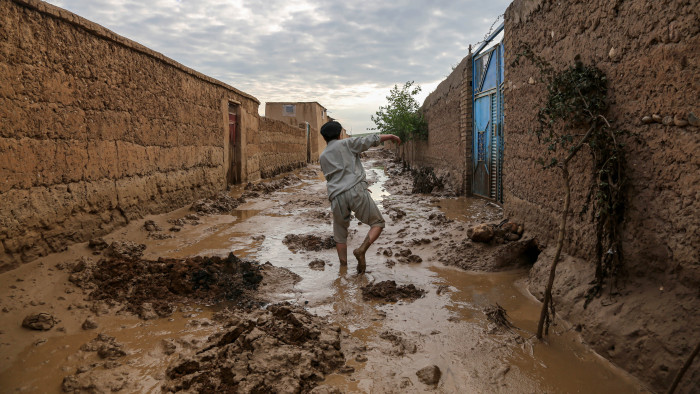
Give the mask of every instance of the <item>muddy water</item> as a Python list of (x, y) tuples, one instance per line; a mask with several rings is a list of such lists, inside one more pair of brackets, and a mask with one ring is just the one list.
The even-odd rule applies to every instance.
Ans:
[[(430, 226), (424, 221), (428, 213), (441, 211), (449, 218), (466, 223), (499, 219), (499, 211), (480, 199), (442, 199), (431, 204), (427, 196), (420, 205), (414, 199), (402, 206), (402, 196), (392, 196), (383, 185), (388, 179), (379, 163), (366, 163), (371, 193), (380, 205), (387, 198), (408, 214), (404, 222), (389, 222), (378, 242), (368, 252), (368, 274), (354, 275), (354, 261), (347, 267), (338, 266), (335, 250), (291, 252), (281, 241), (288, 234), (331, 234), (331, 220), (319, 215), (329, 210), (321, 171), (300, 175), (303, 183), (243, 204), (231, 214), (203, 217), (199, 225), (187, 225), (169, 240), (148, 239), (140, 220), (104, 238), (108, 240), (130, 240), (147, 244), (145, 258), (234, 253), (289, 269), (303, 278), (291, 291), (279, 291), (268, 295), (271, 301), (289, 301), (305, 305), (313, 312), (327, 316), (343, 326), (345, 354), (355, 373), (329, 375), (324, 383), (349, 392), (421, 392), (432, 389), (417, 380), (415, 372), (428, 365), (437, 365), (443, 373), (436, 392), (575, 392), (620, 393), (645, 391), (636, 381), (584, 347), (574, 330), (562, 323), (553, 328), (546, 344), (533, 339), (540, 304), (524, 290), (525, 271), (498, 273), (472, 273), (443, 266), (435, 261), (436, 244), (411, 248), (424, 259), (422, 264), (388, 266), (378, 247), (395, 247), (400, 229), (408, 227), (423, 230)], [(77, 308), (61, 315), (64, 332), (30, 333), (18, 327), (24, 314), (20, 304), (3, 317), (1, 342), (10, 350), (0, 366), (1, 392), (59, 392), (63, 377), (74, 372), (76, 367), (87, 362), (77, 349), (101, 331), (113, 336), (131, 350), (126, 364), (135, 372), (142, 392), (157, 392), (165, 366), (177, 355), (165, 356), (162, 350), (162, 339), (183, 337), (187, 342), (203, 340), (214, 328), (191, 324), (192, 316), (178, 312), (170, 319), (143, 322), (133, 317), (106, 315), (95, 317), (100, 329), (84, 332), (78, 326), (91, 312)], [(57, 262), (90, 254), (84, 245), (76, 245), (64, 254), (49, 257), (0, 276), (0, 297), (22, 297), (23, 304), (31, 298), (56, 299), (59, 295), (67, 299), (51, 307), (57, 312), (82, 299), (80, 294), (64, 294), (65, 276), (47, 270)], [(411, 303), (386, 304), (362, 299), (361, 288), (371, 282), (393, 280), (400, 284), (412, 283), (427, 291), (426, 296)], [(492, 332), (482, 308), (497, 303), (504, 307), (516, 329), (509, 333)], [(54, 289), (26, 295), (10, 287), (20, 274), (33, 283), (48, 283)], [(360, 244), (368, 228), (353, 221), (350, 228), (349, 248)], [(167, 229), (169, 219), (180, 218), (189, 213), (185, 208), (168, 214), (148, 217)], [(402, 346), (380, 337), (390, 330), (402, 338)], [(307, 265), (315, 258), (326, 261), (325, 270), (313, 270)], [(211, 309), (203, 307), (195, 318), (210, 317)]]

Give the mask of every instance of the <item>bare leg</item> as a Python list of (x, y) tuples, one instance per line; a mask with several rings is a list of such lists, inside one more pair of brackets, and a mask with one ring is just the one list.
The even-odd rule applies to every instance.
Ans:
[(366, 266), (365, 254), (367, 250), (377, 239), (381, 233), (383, 228), (376, 226), (375, 227), (371, 227), (368, 233), (361, 246), (353, 251), (354, 256), (358, 259), (357, 271), (359, 275), (365, 272)]
[(336, 243), (336, 248), (340, 263), (341, 266), (346, 266), (347, 264), (347, 244), (345, 243)]

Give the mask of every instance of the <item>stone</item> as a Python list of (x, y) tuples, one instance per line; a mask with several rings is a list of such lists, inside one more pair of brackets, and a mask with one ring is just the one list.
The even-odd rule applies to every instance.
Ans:
[(95, 321), (90, 318), (86, 318), (86, 319), (82, 324), (82, 329), (85, 330), (95, 329), (99, 326), (98, 325)]
[(700, 120), (694, 113), (690, 112), (689, 111), (687, 118), (688, 121), (691, 126), (699, 127), (700, 125)]
[(99, 251), (105, 249), (109, 246), (108, 245), (104, 239), (100, 237), (92, 239), (90, 239), (88, 244), (89, 248), (94, 249), (92, 250)]
[(652, 120), (657, 123), (661, 123), (663, 118), (658, 114), (653, 114), (652, 116)]
[(510, 242), (519, 240), (521, 237), (522, 236), (516, 233), (506, 233), (504, 237), (506, 241), (508, 241)]
[(680, 115), (675, 115), (673, 119), (673, 122), (675, 126), (680, 127), (684, 127), (688, 125), (690, 123)]
[(649, 124), (653, 122), (654, 121), (651, 116), (645, 116), (640, 120), (645, 124)]
[(57, 321), (51, 314), (43, 312), (39, 312), (41, 313), (36, 313), (26, 316), (22, 323), (22, 327), (30, 329), (43, 331), (47, 331), (54, 327), (57, 323)]
[(672, 124), (673, 124), (673, 117), (671, 116), (665, 116), (664, 118), (663, 116), (662, 123), (663, 125), (668, 126)]
[(146, 220), (144, 223), (144, 229), (149, 232), (157, 231), (161, 231), (162, 229), (152, 220)]
[(535, 81), (533, 77), (529, 77), (528, 82), (528, 84), (533, 85), (535, 84)]
[(490, 225), (486, 224), (481, 224), (467, 230), (467, 235), (472, 241), (477, 242), (489, 242), (494, 236), (494, 230)]
[(438, 366), (432, 365), (433, 366), (428, 366), (416, 372), (416, 374), (421, 382), (427, 385), (436, 385), (439, 381), (441, 377), (441, 372)]

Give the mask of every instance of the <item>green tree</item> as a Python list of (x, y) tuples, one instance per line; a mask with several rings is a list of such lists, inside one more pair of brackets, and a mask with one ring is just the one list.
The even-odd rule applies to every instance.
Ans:
[(416, 139), (427, 139), (428, 131), (427, 123), (420, 111), (420, 107), (414, 96), (418, 94), (421, 90), (420, 85), (414, 85), (414, 81), (408, 81), (400, 88), (395, 84), (387, 97), (388, 105), (380, 107), (376, 114), (371, 117), (376, 126), (374, 129), (386, 134), (392, 134), (396, 135), (405, 141)]

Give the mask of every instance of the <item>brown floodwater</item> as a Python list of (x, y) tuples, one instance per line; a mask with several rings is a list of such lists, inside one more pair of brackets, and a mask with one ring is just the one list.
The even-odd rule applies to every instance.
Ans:
[[(448, 393), (481, 392), (633, 393), (646, 391), (637, 381), (587, 348), (574, 330), (558, 318), (545, 343), (533, 339), (541, 304), (529, 294), (525, 286), (526, 270), (496, 273), (467, 272), (438, 263), (433, 244), (412, 249), (423, 258), (423, 263), (386, 265), (376, 249), (393, 245), (401, 225), (389, 223), (379, 241), (368, 252), (368, 273), (360, 276), (354, 274), (354, 262), (341, 268), (334, 250), (292, 252), (281, 242), (286, 234), (313, 234), (324, 235), (332, 234), (331, 220), (311, 220), (310, 213), (329, 210), (322, 176), (300, 175), (303, 183), (248, 202), (229, 214), (203, 217), (199, 225), (187, 225), (169, 240), (146, 239), (141, 220), (104, 237), (108, 240), (132, 240), (148, 244), (144, 258), (225, 255), (230, 252), (289, 269), (302, 278), (291, 291), (270, 296), (276, 300), (299, 303), (341, 325), (344, 336), (344, 350), (355, 373), (329, 375), (324, 382), (347, 392), (420, 392), (432, 390), (418, 381), (415, 372), (428, 365), (438, 365), (443, 377), (434, 391)], [(216, 327), (192, 323), (194, 319), (204, 321), (214, 312), (210, 307), (193, 306), (175, 313), (172, 318), (142, 321), (134, 317), (109, 314), (96, 316), (88, 311), (72, 309), (61, 324), (65, 331), (29, 332), (18, 327), (25, 312), (12, 310), (3, 317), (0, 351), (7, 349), (0, 365), (0, 392), (59, 392), (63, 377), (73, 373), (78, 365), (93, 361), (94, 353), (79, 352), (78, 348), (101, 332), (116, 337), (129, 351), (124, 367), (140, 385), (140, 392), (158, 392), (166, 365), (178, 356), (163, 354), (162, 340), (173, 339), (188, 343), (203, 341)], [(0, 276), (0, 297), (18, 300), (68, 298), (51, 306), (57, 312), (82, 299), (79, 294), (63, 294), (68, 284), (54, 279), (60, 273), (49, 270), (56, 262), (73, 260), (90, 252), (84, 245), (74, 245), (65, 253), (47, 257)], [(431, 204), (427, 195), (423, 207), (404, 207), (408, 217), (427, 228), (424, 217), (427, 210), (440, 210), (449, 218), (466, 223), (500, 219), (500, 209), (478, 198), (441, 199)], [(412, 302), (384, 303), (364, 300), (360, 289), (367, 284), (391, 279), (402, 285), (410, 283), (427, 291), (424, 297)], [(380, 203), (389, 197), (400, 204), (400, 196), (392, 196), (383, 185), (388, 178), (379, 164), (367, 163), (373, 197)], [(510, 333), (493, 331), (483, 312), (485, 306), (501, 304), (515, 327)], [(29, 283), (47, 283), (54, 287), (27, 295), (10, 287), (20, 275)], [(397, 351), (395, 346), (380, 336), (391, 329), (408, 343), (407, 351)], [(360, 243), (369, 227), (352, 222), (350, 246)], [(167, 228), (167, 219), (184, 217), (186, 208), (166, 214), (147, 217)], [(99, 330), (84, 331), (78, 327), (88, 314), (98, 322)], [(311, 269), (308, 263), (317, 257), (327, 262), (324, 270)], [(291, 203), (304, 199), (314, 202), (305, 207)]]

